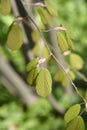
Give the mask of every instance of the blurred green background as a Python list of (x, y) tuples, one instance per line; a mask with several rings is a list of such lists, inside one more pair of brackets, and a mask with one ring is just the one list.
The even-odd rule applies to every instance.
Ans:
[[(29, 107), (28, 109), (25, 109), (18, 98), (12, 95), (0, 81), (0, 130), (37, 130), (64, 130), (65, 128), (63, 117), (64, 116), (59, 113), (57, 113), (47, 99), (45, 99), (39, 98), (37, 102)], [(61, 24), (66, 25), (64, 26), (68, 27), (72, 34), (73, 39), (76, 49), (76, 53), (78, 53), (83, 58), (84, 62), (84, 66), (82, 70), (81, 71), (86, 77), (87, 75), (87, 26), (87, 1), (85, 0), (54, 0), (55, 6), (57, 7), (58, 11), (58, 17), (56, 20), (56, 24), (60, 25)], [(25, 65), (26, 65), (24, 57), (21, 49), (17, 51), (13, 52), (9, 51), (6, 47), (5, 44), (7, 32), (9, 26), (13, 19), (13, 18), (12, 14), (8, 16), (2, 16), (0, 13), (0, 55), (4, 55), (8, 60), (9, 62), (11, 61), (15, 66), (17, 70), (20, 74), (25, 75)], [(77, 94), (75, 92), (71, 97), (65, 93), (64, 89), (60, 84), (54, 83), (53, 86), (53, 93), (58, 102), (66, 109), (72, 104), (77, 103), (79, 103), (81, 100)], [(78, 77), (77, 77), (75, 81), (75, 83), (79, 88), (79, 89), (83, 95), (85, 95), (87, 90), (86, 87), (87, 87), (87, 83), (83, 82), (83, 80)], [(50, 63), (50, 68), (52, 72), (55, 70), (55, 66), (52, 60)], [(87, 119), (87, 115), (86, 112), (82, 115), (85, 121), (85, 125), (87, 125), (86, 123)]]

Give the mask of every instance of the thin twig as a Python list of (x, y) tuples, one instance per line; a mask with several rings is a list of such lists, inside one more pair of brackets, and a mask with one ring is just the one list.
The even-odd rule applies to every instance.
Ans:
[[(44, 38), (42, 33), (37, 25), (31, 17), (32, 16), (28, 16), (35, 26), (40, 34), (42, 39), (44, 40), (45, 44), (49, 51), (52, 56), (61, 68), (65, 73), (67, 76), (67, 77), (76, 91), (78, 95), (82, 98), (85, 103), (86, 101), (83, 96), (82, 96), (77, 88), (73, 82), (71, 78), (68, 73), (69, 69), (65, 70), (65, 69), (59, 61), (51, 51), (45, 39)], [(24, 21), (25, 23), (25, 20)], [(26, 21), (26, 23), (27, 23), (27, 22)]]
[(43, 32), (57, 31), (60, 30), (64, 31), (67, 30), (63, 27), (60, 26), (56, 27), (50, 29), (44, 30), (40, 30)]
[[(43, 36), (42, 32), (37, 25), (30, 15), (28, 15), (28, 17), (32, 22), (35, 26), (40, 34), (41, 38), (43, 39), (44, 43), (46, 46), (49, 52), (55, 60), (60, 67), (65, 73), (68, 79), (71, 83), (77, 93), (82, 99), (86, 104), (86, 101), (83, 96), (82, 96), (77, 88), (73, 82), (68, 72), (69, 72), (69, 68), (65, 70), (65, 69), (58, 59), (56, 57), (51, 51), (44, 37)], [(24, 21), (25, 23), (25, 20)], [(27, 22), (26, 23), (27, 25)]]
[(86, 103), (86, 101), (83, 96), (82, 96), (77, 88), (73, 82), (68, 72), (68, 70), (65, 70), (63, 66), (59, 61), (54, 55), (53, 53), (52, 56), (61, 68), (65, 73), (67, 77), (71, 83), (78, 95), (82, 98), (85, 103)]
[(24, 3), (24, 5), (37, 6), (46, 7), (46, 5), (44, 3), (40, 2), (33, 3), (27, 2), (29, 3)]

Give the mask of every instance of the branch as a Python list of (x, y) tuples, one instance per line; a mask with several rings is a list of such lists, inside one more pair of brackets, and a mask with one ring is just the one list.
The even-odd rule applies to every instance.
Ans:
[[(11, 66), (6, 60), (4, 57), (0, 56), (0, 70), (1, 80), (5, 82), (4, 83), (7, 87), (8, 89), (8, 85), (11, 89), (11, 90), (15, 90), (15, 94), (17, 92), (21, 98), (22, 98), (24, 102), (27, 106), (31, 104), (36, 101), (37, 97), (35, 95), (32, 91), (31, 89), (20, 77), (14, 70)], [(4, 78), (2, 78), (3, 75)]]
[(51, 93), (48, 98), (49, 101), (55, 110), (61, 114), (64, 114), (65, 110), (58, 102)]
[(71, 68), (83, 81), (87, 82), (87, 77), (85, 75), (73, 68)]

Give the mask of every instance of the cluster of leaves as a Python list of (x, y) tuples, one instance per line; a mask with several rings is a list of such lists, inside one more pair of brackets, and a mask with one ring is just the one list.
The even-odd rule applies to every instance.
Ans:
[(40, 59), (39, 61), (39, 58), (36, 58), (34, 59), (30, 62), (29, 63), (26, 68), (28, 69), (26, 70), (30, 73), (28, 73), (27, 81), (30, 85), (34, 85), (36, 89), (37, 94), (43, 97), (47, 97), (51, 92), (52, 88), (52, 81), (50, 73), (51, 72), (47, 71), (49, 70), (43, 67), (40, 68), (39, 66), (42, 61), (43, 64), (43, 60), (46, 60), (44, 59)]
[(82, 118), (79, 114), (81, 109), (81, 106), (79, 104), (75, 104), (77, 105), (74, 105), (71, 107), (69, 109), (65, 114), (64, 118), (65, 122), (67, 125), (67, 130), (72, 130), (70, 129), (74, 130), (78, 130), (76, 129), (83, 130), (85, 129), (84, 122)]
[[(68, 57), (68, 59), (70, 66), (74, 69), (78, 71), (79, 70), (81, 70), (84, 64), (84, 62), (82, 58), (81, 59), (81, 55), (80, 57), (79, 55), (75, 53), (71, 53)], [(54, 79), (56, 82), (60, 82), (62, 85), (63, 86), (67, 86), (68, 84), (68, 80), (66, 76), (66, 75), (63, 70), (58, 70), (54, 75)], [(69, 72), (68, 72), (73, 82), (76, 78), (76, 76), (72, 69), (70, 69)]]
[[(29, 63), (27, 66), (28, 75), (27, 80), (30, 85), (36, 86), (35, 88), (38, 95), (44, 97), (48, 96), (51, 92), (52, 88), (52, 81), (50, 73), (47, 68), (41, 67), (40, 66), (40, 62), (39, 58), (36, 58), (30, 62)], [(23, 42), (23, 33), (19, 24), (14, 20), (10, 26), (9, 29), (7, 39), (7, 46), (12, 50), (16, 50), (20, 48), (22, 46)], [(81, 109), (79, 104), (76, 105), (71, 107), (66, 113), (64, 119), (65, 119), (65, 123), (68, 124), (67, 130), (73, 129), (72, 130), (78, 129), (83, 130), (84, 130), (84, 124), (83, 120), (81, 116), (79, 116), (80, 109)], [(40, 16), (42, 22), (44, 26), (45, 29), (47, 27), (45, 26), (51, 27), (53, 26), (52, 19), (51, 21), (51, 16), (57, 16), (57, 11), (51, 2), (45, 0), (43, 6), (37, 6), (36, 8)], [(65, 30), (59, 31), (57, 29), (57, 35), (58, 45), (60, 48), (62, 53), (64, 53), (68, 51), (69, 50), (73, 50), (75, 49), (73, 44), (72, 42), (72, 38), (66, 28)], [(45, 57), (46, 59), (49, 55), (48, 49), (46, 47), (44, 43), (42, 43), (42, 48), (40, 44), (41, 39), (37, 32), (35, 33), (39, 36), (35, 37), (34, 38), (35, 32), (34, 33), (34, 34), (32, 33), (33, 40), (37, 43), (32, 51), (35, 56), (38, 56), (38, 49), (40, 53), (39, 52), (40, 57)], [(71, 53), (69, 56), (69, 60), (70, 64), (74, 69), (78, 70), (82, 69), (83, 65), (83, 60), (80, 56), (75, 53)], [(10, 12), (11, 8), (10, 1), (8, 0), (1, 0), (0, 3), (0, 9), (2, 14), (6, 15)], [(63, 71), (59, 70), (55, 75), (54, 78), (56, 81), (61, 82), (63, 86), (66, 86), (67, 84), (67, 79), (65, 74)], [(70, 69), (69, 73), (73, 81), (75, 79), (75, 75)], [(8, 8), (4, 8), (5, 5)], [(38, 124), (38, 123), (39, 122), (35, 123)], [(37, 128), (36, 125), (35, 128)], [(37, 41), (36, 39), (37, 37)], [(41, 47), (41, 51), (40, 49)], [(64, 78), (61, 78), (62, 77)]]
[[(38, 59), (35, 59), (34, 62), (32, 61), (31, 63), (30, 62), (27, 68), (29, 67), (29, 69), (27, 69), (29, 72), (27, 80), (30, 85), (36, 85), (36, 91), (38, 95), (45, 97), (48, 96), (51, 93), (51, 90), (52, 90), (52, 80), (50, 75), (50, 72), (46, 68), (41, 68), (41, 70), (39, 71), (38, 68), (36, 66), (38, 62)], [(22, 46), (23, 43), (23, 33), (22, 30), (16, 20), (12, 22), (12, 24), (10, 25), (10, 27), (9, 27), (8, 36), (7, 36), (7, 47), (12, 50), (16, 50), (19, 49)], [(47, 2), (47, 1), (44, 1), (46, 8), (45, 10), (44, 7), (39, 6), (37, 8), (38, 13), (40, 14), (40, 17), (41, 17), (42, 22), (44, 25), (48, 25), (51, 26), (51, 19), (50, 19), (50, 15), (49, 14), (50, 13), (52, 16), (57, 16), (57, 11), (55, 10), (54, 11), (50, 9), (52, 8), (52, 3), (50, 3), (50, 1)], [(71, 40), (71, 38), (70, 38), (69, 33), (67, 33), (67, 31), (65, 31), (66, 40), (64, 38), (60, 32), (57, 33), (57, 37), (58, 37), (58, 43), (59, 43), (60, 48), (62, 50), (62, 52), (64, 52), (67, 51), (69, 48), (74, 49), (74, 47)], [(46, 46), (44, 45), (45, 47), (44, 47), (44, 50), (46, 54), (48, 54), (48, 50), (46, 50)], [(3, 7), (4, 6), (4, 3), (3, 3), (4, 1), (3, 2), (1, 1), (1, 10)], [(9, 10), (9, 8), (7, 8), (7, 10), (5, 10), (7, 12), (7, 14), (9, 13), (10, 10)], [(8, 6), (7, 7), (9, 7), (10, 0), (9, 2), (7, 1)], [(2, 14), (7, 15), (5, 13), (3, 13), (4, 11), (1, 11), (2, 12)], [(40, 82), (43, 82), (42, 84)], [(7, 11), (8, 9), (9, 11)], [(34, 49), (35, 52), (35, 49)], [(43, 86), (40, 86), (43, 85)], [(48, 10), (48, 12), (47, 11)], [(48, 12), (50, 12), (48, 13)], [(66, 41), (67, 40), (67, 42)], [(42, 80), (44, 80), (42, 81)], [(50, 22), (50, 23), (49, 22)], [(33, 66), (33, 67), (32, 66)], [(42, 79), (42, 80), (41, 80)]]
[[(86, 9), (87, 3), (87, 2), (86, 2), (82, 0), (77, 1), (69, 0), (66, 2), (63, 0), (61, 3), (61, 0), (58, 1), (56, 0), (55, 1), (58, 6), (58, 12), (59, 10), (60, 17), (57, 21), (58, 23), (60, 22), (65, 25), (69, 27), (71, 31), (71, 32), (75, 32), (73, 33), (72, 34), (73, 38), (74, 36), (74, 40), (76, 49), (80, 54), (84, 52), (85, 50), (84, 45), (86, 48), (85, 44), (86, 46), (86, 37), (87, 29), (86, 31), (87, 26), (86, 22), (87, 18), (86, 14), (87, 12), (87, 7)], [(77, 20), (77, 19), (79, 15), (79, 20)], [(63, 8), (60, 7), (63, 6)], [(78, 30), (79, 28), (79, 32)]]

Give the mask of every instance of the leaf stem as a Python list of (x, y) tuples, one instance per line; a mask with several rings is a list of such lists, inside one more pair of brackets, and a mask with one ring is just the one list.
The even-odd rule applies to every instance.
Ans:
[(41, 30), (42, 32), (46, 32), (55, 31), (59, 31), (60, 30), (64, 31), (67, 30), (63, 27), (59, 26), (57, 27), (56, 27), (49, 29), (45, 30)]

